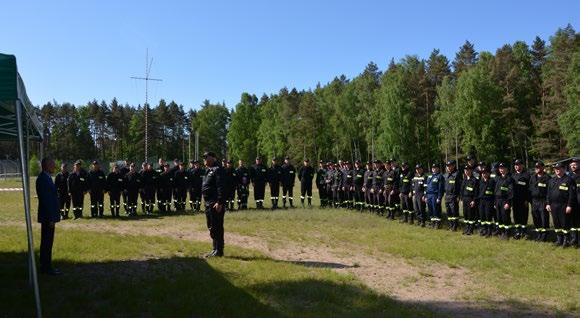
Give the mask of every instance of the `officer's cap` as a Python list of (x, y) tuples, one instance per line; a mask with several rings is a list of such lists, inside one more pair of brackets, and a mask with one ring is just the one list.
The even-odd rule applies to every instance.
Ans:
[(360, 160), (356, 160), (355, 163), (356, 164), (361, 164), (361, 161)]
[(382, 163), (380, 159), (379, 161), (378, 159), (373, 162), (376, 164), (381, 164)]
[(324, 161), (323, 160), (319, 160), (319, 163), (324, 163)]
[(464, 168), (464, 170), (473, 170), (473, 167), (470, 165), (465, 165)]
[(390, 164), (394, 161), (391, 159), (386, 160), (384, 163), (386, 164)]
[(278, 157), (274, 157), (270, 160), (275, 161), (279, 160), (276, 158)]
[(170, 167), (170, 164), (166, 163), (162, 166), (166, 167)]
[(309, 162), (309, 160), (310, 159), (306, 158), (302, 161), (307, 162)]
[(480, 161), (478, 164), (478, 166), (486, 166), (486, 163), (484, 161)]
[(261, 157), (258, 156), (254, 159), (257, 160), (262, 160)]
[(215, 158), (216, 156), (217, 155), (213, 152), (211, 151), (208, 151), (204, 152), (202, 157), (204, 158), (204, 159), (208, 157), (212, 157)]
[(483, 173), (489, 173), (490, 171), (489, 167), (488, 167), (484, 165), (484, 166), (481, 167), (480, 172)]
[(74, 165), (82, 165), (82, 160), (78, 160), (74, 162)]
[(287, 156), (283, 159), (286, 160), (290, 160), (290, 158), (291, 157)]
[(538, 161), (535, 163), (535, 167), (544, 167), (544, 163), (542, 161)]
[(576, 157), (578, 158), (574, 158), (571, 162), (576, 163), (578, 163), (576, 164), (580, 163), (580, 157)]
[(474, 156), (471, 154), (470, 154), (465, 158), (469, 161), (470, 160), (475, 160), (475, 156)]
[(227, 164), (233, 164), (232, 160), (227, 160)]
[(394, 158), (391, 158), (388, 160), (390, 163), (398, 161)]
[(452, 159), (452, 160), (447, 161), (446, 165), (448, 166), (451, 165), (455, 165), (456, 163), (456, 161)]
[(96, 160), (95, 160), (91, 163), (94, 165), (98, 165), (100, 163)]
[(404, 166), (408, 166), (408, 163), (405, 161), (403, 161), (401, 165)]
[(439, 168), (440, 167), (439, 164), (435, 163), (434, 162), (431, 166), (431, 168)]
[(113, 170), (114, 168), (118, 168), (118, 165), (117, 164), (113, 164), (112, 166)]
[(421, 169), (424, 167), (420, 164), (416, 164), (415, 169)]
[(503, 162), (499, 162), (497, 166), (497, 167), (502, 168), (507, 168), (507, 165)]
[(556, 162), (558, 163), (554, 163), (552, 166), (553, 168), (560, 169), (564, 168), (564, 164), (561, 162)]
[(515, 159), (517, 160), (514, 160), (514, 165), (522, 165), (523, 163), (523, 161), (519, 159)]
[(188, 162), (192, 164), (196, 163), (196, 161), (192, 159)]

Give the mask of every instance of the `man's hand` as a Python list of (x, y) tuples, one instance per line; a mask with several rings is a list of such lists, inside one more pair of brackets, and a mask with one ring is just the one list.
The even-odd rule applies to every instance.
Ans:
[(437, 199), (436, 202), (437, 204), (441, 203), (441, 199)]
[(216, 212), (220, 213), (222, 212), (222, 208), (223, 206), (219, 203), (215, 203), (213, 206), (213, 207), (216, 211)]
[(552, 212), (551, 207), (550, 205), (546, 205), (546, 209), (548, 212)]
[(425, 196), (423, 196), (422, 199), (423, 202), (426, 202), (427, 201)]
[(510, 205), (507, 203), (504, 204), (504, 209), (506, 210), (510, 209)]
[(567, 206), (565, 212), (567, 214), (571, 214), (572, 212), (572, 208), (571, 206)]
[(473, 201), (470, 202), (470, 207), (473, 208), (475, 207), (475, 202)]

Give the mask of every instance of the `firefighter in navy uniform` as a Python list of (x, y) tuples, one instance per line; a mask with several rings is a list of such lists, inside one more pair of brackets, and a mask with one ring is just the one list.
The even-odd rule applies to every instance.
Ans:
[(464, 168), (464, 177), (461, 184), (461, 191), (460, 191), (463, 210), (465, 227), (463, 234), (468, 235), (472, 235), (474, 231), (476, 225), (476, 221), (478, 217), (478, 192), (479, 182), (473, 174), (474, 167), (467, 164)]
[(171, 212), (172, 193), (173, 189), (174, 175), (171, 171), (169, 164), (165, 162), (164, 170), (157, 179), (157, 183), (159, 206), (159, 210), (163, 213), (167, 212)]
[[(162, 206), (160, 196), (162, 196), (160, 189), (157, 184), (159, 183), (158, 179), (157, 179), (155, 184), (156, 190), (156, 200), (159, 212), (163, 210)], [(158, 167), (155, 171), (157, 178), (161, 177), (160, 176), (164, 171), (165, 166), (165, 162), (166, 161), (159, 157), (158, 162)]]
[(250, 175), (250, 171), (245, 165), (243, 160), (238, 160), (238, 168), (236, 169), (237, 183), (237, 196), (238, 210), (246, 210), (248, 207), (249, 187), (251, 180)]
[(266, 166), (262, 162), (261, 157), (256, 157), (254, 165), (250, 169), (250, 177), (254, 190), (254, 197), (257, 209), (264, 209), (264, 200), (265, 188), (268, 177), (268, 170)]
[(373, 206), (373, 200), (371, 192), (372, 185), (373, 179), (373, 172), (372, 165), (371, 161), (366, 163), (366, 168), (365, 172), (363, 176), (363, 190), (362, 188), (365, 203), (364, 206), (366, 210), (371, 210)]
[(121, 193), (124, 187), (124, 178), (120, 174), (118, 166), (115, 164), (112, 168), (112, 172), (108, 174), (107, 179), (107, 186), (106, 188), (109, 195), (110, 203), (111, 215), (114, 217), (119, 217), (120, 208), (121, 204), (120, 201)]
[(535, 241), (545, 241), (547, 238), (547, 234), (550, 224), (549, 213), (546, 209), (546, 205), (547, 187), (549, 183), (550, 177), (544, 170), (544, 164), (541, 160), (535, 163), (535, 173), (530, 177), (529, 184), (529, 189), (532, 206), (532, 217), (536, 234)]
[(415, 173), (413, 177), (412, 186), (413, 209), (418, 223), (421, 227), (425, 227), (428, 216), (427, 214), (425, 200), (425, 188), (427, 184), (427, 176), (424, 174), (424, 170), (421, 164), (417, 164), (415, 167)]
[(354, 200), (355, 208), (361, 212), (363, 211), (365, 203), (365, 199), (364, 194), (362, 190), (364, 186), (365, 178), (365, 174), (366, 172), (360, 160), (355, 160), (355, 166), (353, 171), (354, 181)]
[(290, 207), (294, 208), (293, 199), (294, 199), (293, 194), (293, 189), (296, 178), (296, 170), (294, 166), (290, 162), (290, 158), (286, 156), (284, 163), (281, 168), (283, 172), (282, 177), (282, 195), (283, 207), (286, 208), (286, 198), (288, 200)]
[(59, 209), (62, 219), (68, 219), (71, 202), (71, 198), (69, 194), (68, 185), (68, 180), (69, 174), (66, 163), (62, 163), (60, 169), (61, 167), (61, 171), (55, 176), (55, 186), (57, 190), (57, 194), (59, 205)]
[(203, 154), (206, 167), (206, 172), (203, 179), (202, 188), (202, 193), (205, 205), (206, 220), (208, 229), (213, 242), (213, 250), (205, 256), (208, 257), (222, 257), (224, 254), (224, 216), (226, 211), (226, 207), (225, 203), (226, 199), (227, 184), (224, 178), (224, 170), (217, 162), (215, 153), (211, 152), (207, 152)]
[(344, 162), (344, 167), (342, 171), (342, 180), (343, 180), (341, 189), (343, 194), (342, 195), (342, 206), (350, 209), (352, 208), (354, 188), (354, 172), (352, 168), (352, 163), (348, 161)]
[(88, 189), (88, 177), (86, 171), (82, 167), (82, 162), (79, 160), (74, 163), (73, 168), (73, 172), (69, 176), (67, 181), (68, 185), (69, 195), (71, 196), (73, 209), (73, 214), (75, 219), (81, 218), (82, 216), (84, 201), (84, 196)]
[(393, 164), (394, 160), (389, 160), (385, 162), (384, 179), (384, 198), (387, 211), (387, 217), (394, 221), (396, 213), (400, 206), (399, 193), (399, 171), (397, 167)]
[(499, 174), (496, 178), (496, 185), (494, 193), (495, 195), (495, 207), (497, 212), (499, 225), (498, 228), (502, 239), (509, 239), (512, 226), (511, 221), (511, 212), (513, 197), (513, 179), (509, 173), (507, 164), (500, 162), (498, 166), (499, 168)]
[(131, 163), (129, 167), (129, 171), (124, 177), (125, 192), (127, 197), (127, 205), (129, 216), (137, 216), (137, 202), (139, 193), (142, 186), (142, 178), (140, 173), (136, 170), (135, 163)]
[(155, 186), (157, 182), (158, 175), (152, 168), (151, 163), (145, 163), (144, 170), (141, 172), (142, 176), (142, 185), (143, 187), (141, 191), (142, 195), (142, 208), (144, 213), (148, 215), (152, 214), (154, 209), (155, 203)]
[(341, 168), (340, 165), (334, 165), (334, 169), (332, 173), (332, 180), (333, 206), (336, 208), (340, 208), (342, 203), (342, 192), (341, 190), (343, 182), (343, 176), (344, 176)]
[(235, 196), (237, 185), (238, 178), (237, 173), (235, 169), (231, 160), (226, 160), (224, 167), (224, 173), (225, 181), (227, 186), (226, 197), (226, 208), (232, 211), (234, 210)]
[(530, 174), (525, 169), (521, 160), (517, 159), (514, 162), (514, 172), (512, 176), (514, 183), (513, 212), (514, 216), (514, 239), (518, 240), (527, 236), (527, 226), (529, 211), (529, 207), (530, 197), (529, 188)]
[(547, 192), (547, 203), (546, 208), (552, 215), (556, 235), (557, 239), (554, 245), (566, 247), (570, 245), (569, 233), (571, 226), (573, 209), (576, 199), (576, 185), (573, 179), (565, 173), (565, 167), (563, 163), (559, 162), (553, 165), (555, 171), (555, 175), (549, 182)]
[(457, 169), (455, 160), (449, 160), (446, 164), (447, 169), (447, 173), (445, 175), (445, 204), (449, 229), (453, 231), (456, 231), (459, 225), (459, 200), (461, 188), (462, 177), (461, 173)]
[(193, 166), (194, 167), (192, 171), (190, 171), (190, 197), (192, 202), (193, 200), (193, 205), (192, 210), (195, 212), (201, 212), (201, 203), (202, 195), (201, 191), (203, 180), (205, 174), (205, 170), (199, 161), (194, 161)]
[(441, 221), (441, 204), (444, 192), (445, 192), (445, 183), (444, 176), (440, 173), (440, 169), (439, 165), (434, 163), (431, 167), (432, 174), (428, 177), (426, 183), (425, 196), (424, 198), (427, 204), (432, 228), (440, 229)]
[(314, 168), (310, 164), (308, 159), (304, 159), (303, 166), (299, 169), (298, 178), (300, 182), (301, 186), (301, 205), (304, 209), (304, 202), (305, 196), (307, 199), (309, 209), (312, 206), (312, 181), (314, 177)]
[[(122, 177), (124, 178), (127, 173), (129, 172), (130, 168), (129, 169), (131, 162), (129, 159), (126, 159), (124, 163), (123, 167), (121, 167), (119, 171)], [(124, 210), (127, 215), (129, 213), (128, 204), (128, 200), (127, 195), (125, 191), (122, 192), (123, 204)]]
[(90, 192), (90, 197), (91, 217), (102, 217), (104, 214), (104, 194), (106, 186), (106, 176), (100, 167), (98, 161), (92, 161), (92, 168), (88, 175), (89, 184)]
[(481, 166), (480, 170), (480, 174), (478, 194), (478, 208), (480, 224), (480, 235), (482, 236), (491, 237), (495, 225), (493, 221), (495, 213), (494, 204), (495, 206), (495, 195), (494, 197), (496, 179), (490, 177), (490, 169), (485, 166)]
[(281, 167), (278, 163), (277, 157), (272, 159), (272, 164), (268, 171), (268, 181), (270, 189), (272, 206), (272, 211), (278, 208), (279, 197), (280, 191), (280, 187), (282, 180), (282, 176), (283, 172)]
[(325, 165), (323, 161), (319, 159), (319, 167), (317, 171), (316, 172), (316, 185), (319, 195), (320, 203), (320, 207), (324, 209), (327, 205), (328, 201), (326, 190), (326, 185), (325, 181), (327, 170)]
[(399, 182), (399, 188), (400, 194), (399, 194), (401, 205), (401, 209), (404, 217), (403, 222), (413, 224), (414, 222), (414, 216), (412, 187), (412, 183), (414, 176), (413, 171), (409, 169), (409, 166), (407, 162), (402, 162), (398, 180)]
[(185, 211), (186, 206), (186, 202), (189, 183), (189, 177), (187, 172), (185, 169), (183, 162), (178, 162), (178, 169), (174, 173), (173, 191), (174, 193), (174, 204), (175, 210), (180, 212)]
[(384, 180), (384, 176), (385, 172), (383, 164), (380, 160), (376, 160), (374, 164), (373, 180), (372, 185), (371, 192), (373, 195), (373, 203), (374, 211), (380, 215), (383, 215), (385, 207), (384, 206), (384, 198), (383, 194)]
[(576, 196), (575, 205), (572, 212), (572, 223), (570, 231), (571, 240), (569, 243), (577, 248), (580, 246), (580, 170), (577, 169), (580, 164), (580, 158), (575, 158), (570, 164), (571, 177), (574, 180), (576, 189)]

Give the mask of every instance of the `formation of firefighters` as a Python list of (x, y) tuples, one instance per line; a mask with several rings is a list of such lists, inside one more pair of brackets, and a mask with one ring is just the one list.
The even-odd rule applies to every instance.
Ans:
[[(235, 168), (232, 161), (222, 161), (227, 188), (226, 210), (247, 210), (250, 188), (252, 186), (256, 209), (264, 209), (265, 190), (268, 184), (270, 191), (271, 209), (294, 207), (294, 187), (297, 179), (300, 185), (300, 206), (312, 208), (312, 187), (316, 184), (322, 208), (341, 208), (372, 212), (392, 220), (399, 217), (402, 222), (439, 229), (445, 221), (450, 231), (456, 231), (462, 226), (464, 235), (471, 235), (478, 231), (481, 236), (547, 241), (551, 231), (550, 218), (556, 238), (555, 244), (563, 246), (578, 246), (580, 225), (580, 173), (578, 169), (579, 159), (571, 160), (568, 172), (563, 162), (552, 165), (555, 174), (551, 176), (545, 171), (543, 161), (535, 162), (533, 173), (528, 173), (522, 160), (514, 160), (513, 165), (502, 162), (492, 165), (482, 162), (476, 163), (472, 156), (468, 156), (466, 165), (459, 168), (454, 159), (445, 163), (445, 173), (437, 163), (430, 166), (430, 173), (419, 163), (412, 168), (406, 161), (398, 164), (395, 159), (362, 163), (357, 161), (320, 162), (316, 170), (306, 158), (297, 170), (286, 157), (281, 163), (275, 157), (267, 167), (259, 156), (249, 168), (241, 159)], [(202, 212), (202, 185), (206, 170), (201, 162), (191, 160), (189, 166), (176, 159), (171, 166), (160, 158), (155, 171), (150, 163), (143, 163), (139, 169), (129, 159), (122, 166), (114, 165), (107, 176), (95, 160), (89, 172), (85, 171), (80, 160), (74, 163), (72, 172), (68, 172), (67, 165), (63, 164), (55, 179), (62, 218), (68, 218), (71, 206), (74, 218), (82, 217), (85, 193), (89, 192), (91, 217), (104, 216), (104, 195), (108, 192), (111, 216), (119, 217), (121, 208), (130, 216), (137, 215), (139, 196), (142, 213), (152, 214), (156, 205), (160, 213), (183, 212), (188, 206), (194, 212)], [(527, 230), (530, 207), (534, 231)], [(443, 203), (445, 208), (445, 219), (442, 211)]]

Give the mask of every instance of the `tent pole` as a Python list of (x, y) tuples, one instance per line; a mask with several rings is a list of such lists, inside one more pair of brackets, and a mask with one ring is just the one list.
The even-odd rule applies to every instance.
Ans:
[(30, 209), (30, 194), (27, 155), (25, 152), (27, 148), (25, 144), (23, 126), (23, 118), (22, 109), (20, 101), (17, 101), (15, 105), (16, 112), (20, 158), (22, 171), (22, 177), (24, 200), (25, 216), (27, 232), (29, 264), (34, 292), (36, 307), (36, 317), (42, 317), (39, 289), (35, 261), (33, 240), (32, 225)]

